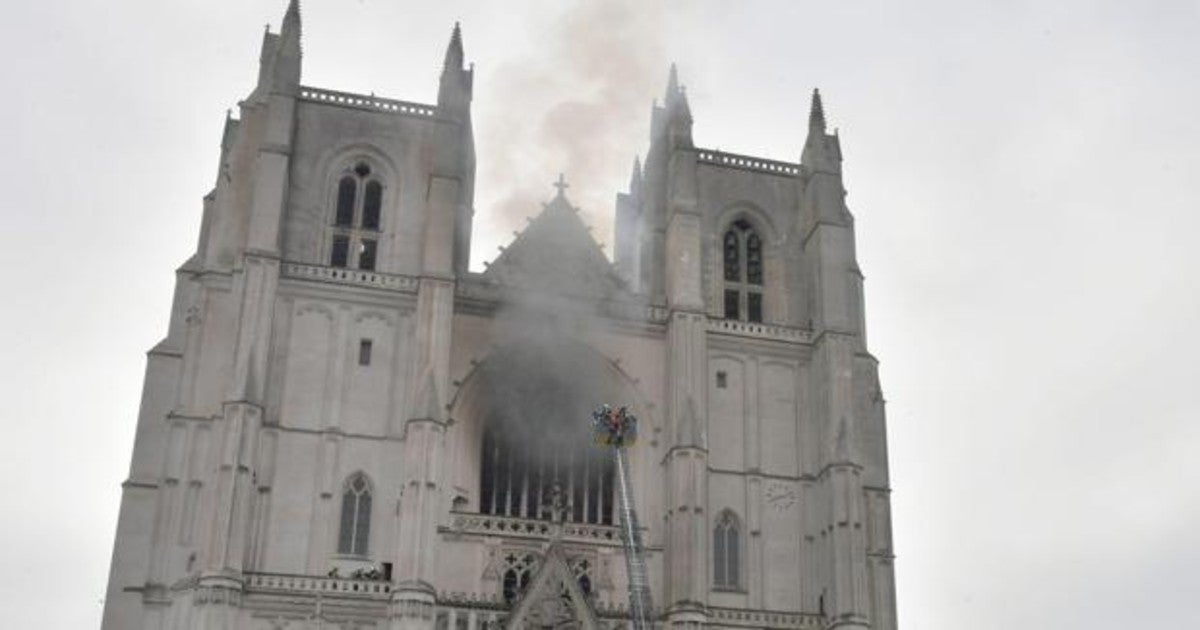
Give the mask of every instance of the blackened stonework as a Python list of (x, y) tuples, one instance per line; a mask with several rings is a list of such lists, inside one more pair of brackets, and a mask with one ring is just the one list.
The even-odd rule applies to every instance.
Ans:
[(453, 28), (433, 105), (301, 85), (301, 14), (292, 0), (279, 31), (264, 35), (257, 84), (225, 126), (215, 188), (205, 196), (198, 249), (180, 268), (167, 336), (150, 351), (129, 477), (125, 482), (102, 627), (257, 630), (313, 627), (466, 630), (506, 627), (616, 628), (629, 620), (627, 581), (615, 511), (613, 461), (590, 435), (590, 412), (603, 403), (627, 406), (641, 423), (628, 459), (657, 620), (679, 628), (896, 629), (885, 416), (875, 362), (866, 345), (853, 219), (844, 203), (839, 137), (826, 131), (827, 113), (814, 91), (807, 139), (796, 163), (696, 148), (692, 140), (693, 111), (674, 67), (663, 99), (652, 110), (650, 148), (617, 198), (614, 261), (594, 242), (561, 181), (533, 222), (480, 274), (468, 269), (476, 176), (471, 111), (473, 79), (460, 27)]

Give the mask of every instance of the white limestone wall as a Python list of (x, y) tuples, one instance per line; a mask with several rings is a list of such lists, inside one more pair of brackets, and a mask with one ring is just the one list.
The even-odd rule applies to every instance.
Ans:
[(432, 117), (427, 118), (356, 109), (306, 101), (298, 101), (291, 167), (288, 211), (285, 219), (283, 251), (285, 259), (316, 264), (326, 264), (328, 227), (332, 222), (337, 180), (342, 169), (363, 156), (381, 176), (384, 192), (377, 271), (413, 275), (419, 271), (422, 251), (427, 187), (431, 155), (429, 144), (436, 124)]
[[(801, 518), (804, 513), (802, 479), (811, 478), (800, 445), (806, 426), (814, 422), (802, 399), (802, 367), (808, 359), (803, 355), (773, 357), (750, 345), (722, 340), (710, 345), (708, 382), (709, 486), (709, 527), (714, 527), (723, 510), (733, 510), (741, 524), (742, 580), (738, 592), (712, 590), (709, 604), (725, 607), (744, 607), (797, 612), (807, 610), (801, 595), (806, 581), (801, 568), (811, 560), (803, 554)], [(723, 374), (724, 387), (719, 386), (719, 374)], [(712, 562), (711, 549), (705, 553)]]
[(764, 295), (764, 320), (769, 323), (797, 325), (804, 324), (808, 318), (795, 297), (801, 292), (796, 264), (789, 264), (787, 247), (796, 247), (795, 239), (788, 240), (798, 219), (798, 180), (794, 177), (723, 166), (700, 162), (697, 168), (698, 208), (705, 220), (705, 236), (703, 241), (705, 289), (709, 315), (723, 318), (721, 238), (727, 226), (739, 217), (749, 220), (764, 239), (764, 277), (766, 288)]

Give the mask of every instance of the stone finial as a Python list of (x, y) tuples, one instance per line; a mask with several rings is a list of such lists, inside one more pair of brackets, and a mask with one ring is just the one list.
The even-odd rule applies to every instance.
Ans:
[(464, 55), (460, 22), (456, 21), (453, 28), (451, 38), (447, 48), (444, 60), (444, 70), (451, 70), (449, 69), (461, 70), (463, 66)]
[(822, 132), (826, 131), (826, 124), (825, 115), (819, 89), (814, 88), (812, 97), (809, 120), (809, 124), (810, 130), (816, 129)]
[(642, 168), (640, 160), (640, 156), (635, 156), (631, 176), (629, 187), (630, 193), (636, 197), (640, 194), (643, 179)]
[(299, 0), (290, 0), (281, 27), (281, 34), (284, 38), (293, 37), (298, 42), (300, 38), (302, 27)]

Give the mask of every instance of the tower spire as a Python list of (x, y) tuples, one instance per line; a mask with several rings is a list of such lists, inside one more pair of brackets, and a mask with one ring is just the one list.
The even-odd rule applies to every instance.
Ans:
[(665, 102), (669, 104), (678, 94), (680, 91), (677, 67), (673, 61), (670, 66), (667, 89), (665, 98)]
[(452, 69), (457, 70), (461, 70), (463, 65), (464, 56), (461, 31), (460, 23), (456, 21), (453, 28), (451, 38), (446, 50), (443, 71)]
[(810, 130), (818, 130), (823, 133), (826, 129), (826, 123), (824, 111), (819, 89), (814, 88), (812, 98), (809, 120), (809, 126)]
[(280, 33), (285, 40), (293, 37), (298, 44), (300, 38), (302, 25), (301, 24), (300, 5), (299, 0), (290, 0), (283, 20)]

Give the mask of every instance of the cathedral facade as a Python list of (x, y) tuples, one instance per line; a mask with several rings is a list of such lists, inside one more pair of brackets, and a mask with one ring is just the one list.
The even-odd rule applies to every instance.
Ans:
[(257, 86), (225, 124), (215, 188), (204, 199), (199, 247), (179, 270), (167, 337), (150, 350), (130, 472), (125, 482), (103, 619), (104, 629), (380, 629), (617, 628), (628, 624), (628, 595), (612, 456), (589, 436), (590, 411), (602, 403), (626, 406), (639, 420), (639, 438), (628, 454), (656, 621), (686, 627), (894, 630), (896, 623), (884, 409), (875, 360), (867, 349), (853, 219), (844, 202), (839, 137), (829, 132), (815, 91), (800, 162), (776, 161), (695, 147), (688, 100), (672, 68), (664, 100), (653, 108), (650, 149), (617, 199), (613, 262), (593, 240), (561, 182), (525, 230), (481, 273), (469, 270), (475, 167), (471, 114), (472, 78), (457, 25), (446, 52), (436, 104), (420, 104), (301, 85), (300, 7), (292, 0), (279, 32), (264, 34)]

